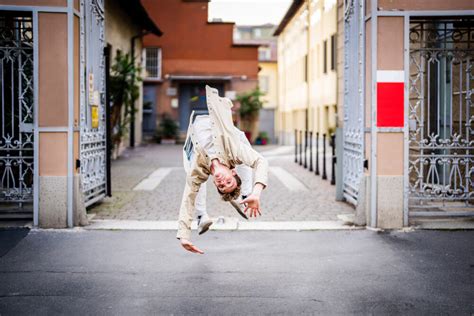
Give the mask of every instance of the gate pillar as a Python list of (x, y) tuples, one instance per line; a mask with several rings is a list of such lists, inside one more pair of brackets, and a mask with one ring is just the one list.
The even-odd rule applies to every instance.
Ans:
[(79, 161), (79, 137), (80, 71), (80, 17), (77, 13), (80, 9), (74, 1), (68, 1), (66, 6), (53, 13), (40, 11), (34, 15), (37, 35), (35, 49), (36, 66), (35, 73), (37, 108), (37, 126), (35, 130), (38, 151), (37, 156), (38, 165), (36, 173), (37, 187), (35, 201), (38, 205), (35, 209), (35, 225), (45, 228), (58, 228), (71, 227), (83, 223), (85, 219), (85, 209), (81, 201), (80, 180), (76, 161)]
[(372, 47), (372, 51), (376, 51), (376, 63), (371, 65), (376, 67), (376, 71), (371, 72), (376, 75), (372, 83), (376, 89), (376, 109), (376, 119), (372, 120), (372, 124), (375, 124), (376, 138), (375, 150), (376, 154), (376, 164), (371, 164), (376, 174), (376, 213), (375, 221), (372, 225), (381, 228), (403, 228), (404, 192), (403, 194), (404, 182), (404, 91), (405, 86), (404, 63), (404, 17), (388, 17), (382, 16), (378, 18), (376, 47)]

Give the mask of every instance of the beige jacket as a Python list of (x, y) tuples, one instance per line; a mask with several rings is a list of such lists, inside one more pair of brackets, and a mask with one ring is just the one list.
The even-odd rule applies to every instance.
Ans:
[(212, 160), (217, 158), (223, 164), (233, 169), (237, 165), (244, 164), (250, 167), (254, 170), (254, 183), (260, 183), (267, 187), (268, 167), (268, 163), (259, 153), (249, 146), (241, 142), (239, 136), (239, 131), (234, 127), (231, 113), (232, 103), (228, 98), (219, 97), (217, 89), (206, 86), (207, 105), (212, 126), (215, 152), (215, 154), (208, 156), (199, 144), (193, 140), (195, 139), (192, 123), (188, 131), (191, 135), (193, 141), (194, 153), (197, 159), (193, 159), (193, 164), (187, 174), (185, 187), (179, 212), (178, 229), (177, 238), (184, 238), (189, 240), (191, 235), (191, 223), (194, 217), (194, 210), (195, 200), (201, 184), (205, 183), (211, 173), (210, 168)]

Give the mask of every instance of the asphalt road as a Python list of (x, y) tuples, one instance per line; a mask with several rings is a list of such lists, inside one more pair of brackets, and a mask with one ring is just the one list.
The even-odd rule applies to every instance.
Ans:
[(181, 249), (174, 237), (175, 232), (143, 231), (17, 231), (0, 231), (0, 315), (40, 314), (44, 315), (67, 314), (125, 315), (156, 314), (192, 315), (205, 314), (223, 315), (232, 314), (376, 314), (445, 314), (468, 315), (474, 313), (474, 231), (445, 232), (427, 231), (380, 233), (369, 231), (261, 232), (211, 232), (194, 240), (206, 251), (205, 255), (194, 255)]

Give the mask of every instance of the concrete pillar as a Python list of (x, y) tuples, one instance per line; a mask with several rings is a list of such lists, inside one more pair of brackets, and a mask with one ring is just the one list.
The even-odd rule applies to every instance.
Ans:
[(67, 226), (67, 205), (68, 143), (68, 17), (66, 13), (40, 13), (38, 17), (39, 67), (39, 100), (38, 104), (39, 148), (39, 203), (39, 227), (63, 228)]
[(78, 9), (78, 1), (69, 1), (63, 4), (69, 8), (69, 12), (39, 12), (38, 17), (38, 76), (39, 80), (38, 91), (38, 145), (38, 189), (38, 226), (46, 228), (58, 228), (71, 227), (75, 224), (84, 223), (85, 215), (85, 209), (81, 200), (80, 179), (79, 170), (75, 168), (75, 162), (79, 157), (79, 124), (80, 102), (80, 22), (79, 18), (73, 15), (73, 8)]
[[(403, 102), (404, 38), (404, 17), (378, 17), (377, 34), (377, 78), (373, 78), (377, 84), (377, 144), (376, 148), (377, 162), (376, 172), (377, 176), (377, 227), (384, 228), (403, 228), (403, 221), (404, 197), (403, 193), (404, 157), (404, 137), (403, 130), (404, 122), (403, 110), (404, 106)], [(402, 97), (401, 102), (394, 102), (398, 97)], [(397, 117), (402, 119), (397, 121)]]

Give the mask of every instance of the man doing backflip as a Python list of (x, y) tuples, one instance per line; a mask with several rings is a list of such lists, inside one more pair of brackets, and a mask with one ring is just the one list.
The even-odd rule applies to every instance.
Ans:
[(186, 182), (179, 213), (177, 238), (181, 241), (181, 245), (187, 250), (196, 253), (204, 253), (190, 242), (191, 228), (191, 223), (194, 217), (194, 212), (197, 211), (200, 221), (199, 230), (206, 231), (212, 222), (208, 219), (205, 207), (205, 184), (211, 174), (213, 178), (213, 182), (224, 201), (234, 201), (240, 196), (242, 183), (241, 179), (236, 171), (237, 166), (247, 166), (252, 169), (254, 174), (253, 189), (246, 189), (246, 184), (252, 176), (252, 170), (244, 168), (238, 171), (244, 176), (243, 194), (247, 196), (240, 203), (245, 205), (245, 213), (249, 212), (251, 217), (261, 215), (260, 204), (260, 194), (267, 184), (268, 164), (266, 160), (250, 146), (248, 142), (241, 137), (243, 133), (233, 125), (231, 109), (233, 103), (227, 98), (219, 97), (217, 89), (206, 86), (206, 92), (207, 104), (209, 113), (204, 115), (191, 116), (188, 131), (188, 135), (184, 150), (186, 177)]

